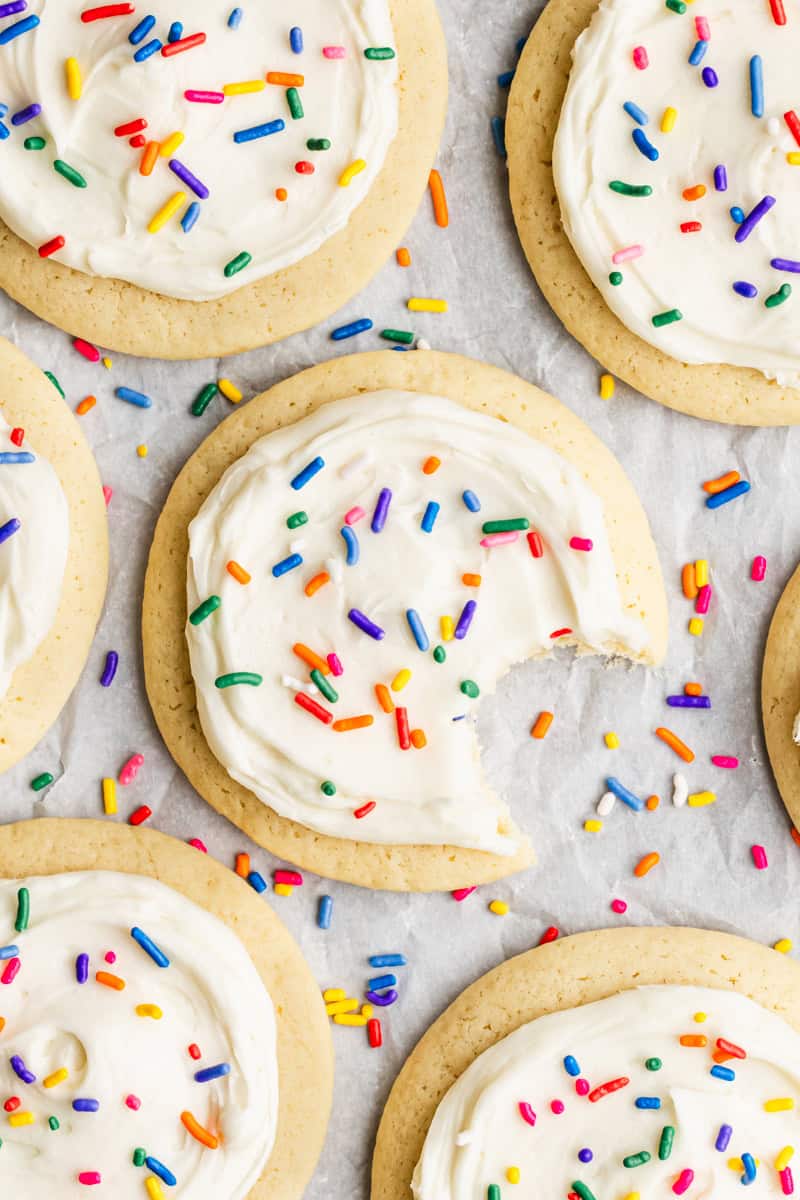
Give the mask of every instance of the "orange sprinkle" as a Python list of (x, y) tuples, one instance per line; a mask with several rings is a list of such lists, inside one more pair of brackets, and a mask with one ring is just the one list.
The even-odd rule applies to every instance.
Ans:
[(546, 735), (554, 719), (554, 713), (547, 711), (542, 711), (538, 716), (531, 730), (531, 736), (536, 739), (543, 739)]
[(432, 475), (438, 470), (441, 465), (441, 460), (435, 456), (429, 456), (423, 464), (422, 469), (423, 473), (427, 475)]
[(268, 72), (266, 76), (267, 83), (289, 87), (300, 87), (304, 86), (305, 80), (304, 75), (280, 72)]
[(652, 852), (645, 855), (639, 862), (634, 869), (635, 876), (640, 877), (644, 876), (660, 862), (660, 855), (656, 852)]
[(330, 576), (327, 572), (323, 571), (312, 578), (305, 587), (305, 593), (307, 597), (311, 597), (325, 585), (330, 582)]
[(429, 184), (436, 223), (440, 228), (446, 228), (449, 224), (449, 217), (447, 201), (443, 181), (438, 170), (432, 169), (429, 176)]
[(236, 857), (235, 873), (242, 878), (247, 878), (251, 871), (250, 855), (246, 853), (239, 853)]
[(685, 762), (690, 763), (694, 760), (695, 756), (693, 752), (675, 734), (665, 727), (658, 727), (655, 731), (656, 735), (663, 741)]
[(0, 1018), (0, 1033), (2, 1032), (5, 1027), (6, 1021), (5, 1023), (5, 1018), (1, 1017)]
[(327, 661), (321, 658), (305, 645), (301, 643), (296, 643), (293, 647), (293, 653), (308, 665), (309, 667), (317, 669), (324, 675), (329, 674), (331, 669)]
[(465, 586), (474, 587), (480, 587), (482, 582), (482, 576), (478, 574), (465, 573), (462, 577), (462, 581)]
[(251, 580), (251, 575), (239, 564), (233, 560), (226, 563), (226, 568), (229, 574), (238, 582), (243, 585), (248, 584)]
[(686, 563), (682, 570), (682, 587), (684, 596), (688, 599), (692, 600), (696, 598), (698, 593), (698, 589), (696, 581), (696, 573), (694, 563)]
[(702, 685), (696, 682), (687, 682), (684, 687), (684, 693), (688, 696), (699, 696), (703, 694)]
[(140, 175), (145, 176), (150, 176), (154, 168), (160, 152), (160, 143), (156, 141), (149, 141), (143, 152), (139, 168)]
[(707, 190), (704, 184), (699, 184), (684, 190), (682, 194), (684, 199), (688, 201), (693, 201), (701, 199), (706, 195)]
[(286, 189), (282, 187), (278, 187), (275, 191), (275, 196), (278, 201), (282, 202), (286, 201), (288, 197), (288, 193)]
[(712, 1057), (713, 1061), (718, 1064), (722, 1064), (736, 1057), (718, 1049), (713, 1052)]
[(791, 831), (791, 835), (796, 844), (800, 845), (800, 832), (792, 825)]
[(383, 684), (377, 684), (374, 689), (378, 702), (385, 713), (389, 714), (393, 712), (395, 707), (388, 688)]
[(344, 732), (369, 727), (374, 723), (374, 716), (367, 714), (363, 715), (334, 721), (332, 727), (335, 732)]
[(77, 406), (76, 411), (77, 415), (84, 415), (96, 405), (96, 397), (89, 395), (82, 400)]
[(648, 796), (645, 803), (648, 811), (654, 811), (660, 806), (660, 799), (656, 794)]
[(404, 267), (410, 267), (412, 260), (410, 252), (406, 247), (397, 248), (396, 255), (396, 259), (399, 266)]
[(423, 749), (427, 744), (427, 739), (423, 729), (413, 729), (410, 734), (410, 740), (415, 749)]
[(184, 1126), (193, 1138), (205, 1146), (210, 1149), (217, 1149), (219, 1142), (217, 1138), (202, 1127), (190, 1112), (185, 1111), (181, 1113), (181, 1120)]
[(703, 1035), (698, 1035), (693, 1034), (689, 1035), (682, 1035), (679, 1039), (681, 1045), (687, 1047), (705, 1047), (708, 1041), (707, 1037)]
[(734, 470), (732, 470), (717, 478), (704, 482), (702, 486), (705, 491), (710, 494), (716, 494), (726, 489), (736, 483), (740, 480), (740, 473)]
[(113, 974), (103, 971), (96, 972), (96, 981), (101, 984), (114, 990), (123, 991), (126, 985), (124, 980)]

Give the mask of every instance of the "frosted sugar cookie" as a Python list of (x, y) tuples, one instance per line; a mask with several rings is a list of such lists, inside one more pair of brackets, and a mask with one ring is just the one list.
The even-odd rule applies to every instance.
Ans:
[(160, 1200), (171, 1191), (190, 1200), (224, 1196), (226, 1200), (295, 1200), (301, 1195), (321, 1148), (330, 1104), (332, 1071), (330, 1039), (317, 987), (296, 946), (274, 913), (240, 880), (209, 857), (162, 835), (89, 821), (32, 821), (0, 829), (0, 1015), (3, 1179), (10, 1192), (36, 1200), (106, 1190), (121, 1198)]
[(511, 959), (467, 989), (421, 1039), (395, 1083), (379, 1129), (373, 1167), (372, 1200), (462, 1200), (476, 1196), (502, 1197), (532, 1186), (538, 1194), (596, 1200), (651, 1194), (736, 1197), (743, 1185), (755, 1182), (765, 1196), (791, 1195), (800, 1068), (800, 970), (782, 955), (744, 939), (700, 930), (631, 928), (574, 936)]
[(800, 569), (796, 569), (788, 583), (773, 614), (765, 650), (762, 678), (762, 713), (766, 743), (772, 769), (779, 792), (795, 826), (800, 828), (800, 672), (797, 665), (800, 642)]
[(32, 0), (25, 8), (0, 16), (0, 145), (0, 284), (21, 303), (56, 325), (110, 348), (153, 357), (186, 358), (228, 354), (272, 342), (324, 319), (363, 287), (400, 240), (420, 200), (437, 147), (447, 102), (446, 55), (434, 0), (298, 0), (290, 8), (272, 2), (235, 8), (212, 0), (95, 6), (86, 0)]
[(0, 600), (0, 775), (30, 751), (58, 716), (85, 664), (105, 594), (108, 554), (105, 504), (95, 462), (71, 412), (51, 382), (12, 345), (0, 339)]
[(180, 475), (159, 522), (148, 569), (143, 622), (147, 684), (154, 712), (168, 746), (199, 792), (261, 843), (319, 873), (378, 887), (445, 889), (507, 874), (529, 862), (529, 845), (483, 778), (474, 726), (476, 707), (512, 664), (563, 645), (651, 664), (661, 660), (666, 638), (665, 598), (646, 519), (619, 465), (582, 423), (556, 401), (515, 377), (468, 360), (432, 352), (397, 355), (383, 352), (321, 365), (281, 384), (235, 415), (207, 440)]
[(766, 2), (746, 7), (710, 0), (699, 9), (680, 0), (550, 0), (522, 55), (511, 93), (507, 129), (512, 204), (521, 240), (538, 281), (564, 324), (604, 366), (658, 401), (698, 417), (754, 425), (789, 424), (800, 421), (800, 307), (792, 285), (799, 267), (793, 220), (800, 188), (800, 121), (795, 112), (794, 64), (798, 30)]

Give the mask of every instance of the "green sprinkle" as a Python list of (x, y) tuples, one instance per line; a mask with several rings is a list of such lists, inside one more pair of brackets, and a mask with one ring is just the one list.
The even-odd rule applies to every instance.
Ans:
[(54, 782), (54, 777), (52, 773), (44, 772), (32, 780), (30, 785), (33, 790), (37, 792), (42, 790), (50, 785)]
[(659, 328), (679, 321), (683, 319), (683, 314), (677, 309), (673, 309), (656, 315), (652, 317), (652, 323), (654, 327)]
[(491, 534), (512, 531), (521, 531), (528, 530), (530, 526), (528, 519), (524, 518), (515, 518), (517, 519), (498, 520), (485, 522), (482, 528), (484, 534)]
[(681, 15), (686, 12), (687, 6), (684, 0), (665, 0), (666, 6), (667, 8), (676, 13)]
[(22, 887), (18, 891), (18, 904), (15, 928), (16, 932), (22, 932), (28, 929), (30, 914), (30, 895), (27, 888)]
[(437, 645), (433, 652), (433, 659), (439, 664), (446, 662), (446, 652), (443, 646)]
[(48, 1124), (51, 1131), (58, 1131), (60, 1128), (60, 1123), (58, 1119), (54, 1116), (50, 1116), (48, 1120)]
[(195, 416), (202, 416), (215, 396), (218, 390), (216, 382), (211, 382), (204, 386), (194, 401), (191, 407), (191, 413)]
[(263, 683), (263, 678), (260, 674), (248, 672), (232, 672), (218, 677), (215, 681), (215, 686), (219, 689), (225, 689), (232, 686), (243, 685), (247, 685), (257, 687)]
[(765, 300), (765, 307), (770, 308), (777, 307), (789, 299), (792, 293), (791, 285), (784, 283), (777, 292), (769, 296)]
[(245, 251), (243, 251), (233, 259), (225, 266), (224, 271), (225, 276), (229, 278), (235, 275), (248, 266), (252, 260), (252, 255)]
[(87, 188), (87, 182), (83, 176), (74, 168), (62, 160), (56, 159), (53, 164), (55, 171), (58, 173), (74, 186), (78, 188)]
[(668, 1125), (663, 1127), (659, 1143), (658, 1154), (659, 1159), (663, 1161), (668, 1159), (672, 1151), (675, 1134), (675, 1128)]
[(66, 398), (65, 393), (57, 377), (51, 371), (44, 371), (45, 375), (51, 383), (57, 390), (63, 398)]
[(310, 673), (310, 678), (322, 694), (330, 703), (336, 703), (340, 696), (320, 670), (315, 668)]
[(495, 1184), (488, 1185), (487, 1196), (487, 1200), (501, 1200), (501, 1193), (499, 1185)]
[(305, 117), (302, 101), (297, 87), (288, 87), (286, 94), (287, 101), (292, 118), (296, 120)]
[(308, 523), (308, 514), (304, 511), (298, 511), (287, 518), (287, 527), (291, 530), (298, 528)]
[(653, 194), (653, 188), (649, 185), (631, 185), (621, 181), (615, 180), (609, 183), (610, 189), (619, 194), (631, 197), (647, 197)]
[(648, 1071), (657, 1071), (661, 1069), (663, 1064), (661, 1059), (657, 1057), (650, 1057), (645, 1062), (645, 1066)]
[(383, 329), (380, 334), (383, 339), (392, 341), (407, 345), (412, 343), (414, 339), (414, 335), (412, 332), (393, 329)]
[[(364, 52), (364, 56), (369, 60), (390, 60), (395, 58), (395, 50), (389, 47), (367, 47)], [(498, 1200), (499, 1200), (499, 1188), (498, 1190)]]
[(331, 797), (335, 795), (337, 790), (335, 784), (330, 781), (324, 781), (321, 786), (321, 790), (324, 795)]
[(221, 600), (219, 596), (215, 595), (211, 595), (190, 614), (189, 621), (194, 626), (199, 625), (215, 612), (221, 605)]
[(623, 1166), (627, 1168), (634, 1168), (645, 1164), (650, 1161), (651, 1157), (650, 1153), (646, 1151), (641, 1151), (639, 1153), (627, 1156), (623, 1160)]
[(618, 271), (613, 271), (609, 276), (609, 281), (613, 287), (619, 286), (623, 281), (623, 274)]
[(45, 138), (38, 136), (33, 136), (25, 139), (24, 144), (24, 148), (27, 150), (37, 151), (45, 148), (47, 143)]
[(137, 1167), (143, 1166), (147, 1157), (145, 1149), (140, 1147), (135, 1149), (133, 1155), (133, 1165)]
[(460, 685), (461, 692), (472, 699), (476, 699), (480, 694), (480, 690), (477, 684), (471, 680), (464, 680)]
[(596, 1198), (591, 1190), (584, 1184), (580, 1181), (574, 1181), (572, 1184), (572, 1190), (583, 1200), (596, 1200)]
[(331, 143), (330, 139), (324, 138), (312, 138), (307, 140), (306, 147), (312, 151), (328, 151), (331, 147)]

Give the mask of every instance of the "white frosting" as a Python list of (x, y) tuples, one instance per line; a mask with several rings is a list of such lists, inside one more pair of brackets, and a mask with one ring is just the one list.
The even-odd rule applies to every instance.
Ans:
[[(238, 31), (228, 28), (228, 0), (153, 0), (132, 16), (80, 22), (89, 0), (31, 0), (25, 14), (42, 18), (38, 27), (0, 48), (0, 98), (11, 107), (7, 120), (12, 136), (1, 143), (0, 216), (24, 240), (37, 247), (62, 234), (67, 241), (55, 257), (65, 264), (89, 274), (124, 279), (152, 291), (195, 301), (216, 298), (301, 260), (343, 228), (374, 182), (398, 127), (397, 60), (367, 61), (363, 51), (368, 47), (394, 47), (388, 0), (293, 0), (292, 5), (248, 4)], [(160, 157), (150, 177), (138, 173), (142, 154), (113, 129), (141, 117), (149, 122), (143, 136), (164, 143), (176, 130), (186, 134), (174, 155), (210, 190), (199, 219), (187, 235), (179, 222), (190, 202), (197, 200)], [(303, 119), (292, 119), (284, 86), (268, 84), (257, 94), (228, 95), (222, 104), (193, 103), (183, 97), (187, 89), (220, 92), (226, 84), (265, 79), (268, 71), (303, 75)], [(133, 55), (155, 37), (166, 43), (172, 21), (183, 21), (185, 36), (206, 32), (206, 43), (166, 59), (159, 53), (138, 64)], [(147, 233), (147, 225), (171, 196), (182, 189), (188, 195), (178, 212), (157, 235)], [(237, 145), (233, 133), (282, 118), (286, 128), (268, 137)], [(65, 81), (65, 57), (77, 58), (83, 77), (83, 91), (79, 101), (70, 98)], [(56, 157), (78, 169), (88, 186), (76, 189), (52, 169)], [(147, 13), (158, 19), (151, 33), (135, 47), (127, 36)], [(39, 102), (42, 116), (14, 129), (9, 118), (18, 110)], [(228, 279), (224, 266), (244, 251), (252, 255), (251, 265)], [(353, 161), (364, 159), (367, 167), (344, 188), (338, 179)], [(303, 28), (304, 53), (296, 54), (290, 48), (291, 27)], [(45, 135), (49, 145), (42, 151), (25, 151), (24, 138)], [(331, 149), (319, 152), (306, 148), (307, 139), (330, 139)], [(323, 47), (344, 46), (345, 58), (325, 58)], [(298, 175), (296, 162), (312, 162), (314, 175)], [(285, 203), (275, 197), (278, 187), (289, 192)]]
[[(484, 696), (514, 663), (551, 650), (555, 631), (569, 627), (572, 639), (597, 652), (638, 651), (648, 639), (643, 625), (622, 610), (601, 502), (569, 463), (515, 427), (439, 397), (386, 391), (324, 405), (311, 416), (260, 440), (228, 470), (189, 528), (188, 612), (214, 594), (222, 599), (216, 613), (186, 631), (202, 727), (211, 749), (230, 774), (276, 811), (324, 834), (373, 842), (458, 845), (511, 854), (507, 810), (484, 784), (472, 720), (478, 702), (461, 692), (462, 681), (475, 681)], [(293, 682), (310, 670), (292, 650), (298, 642), (322, 657), (337, 653), (345, 670), (341, 677), (326, 676), (340, 696), (335, 704), (314, 696), (337, 720), (364, 714), (375, 718), (371, 727), (340, 734), (297, 707)], [(407, 708), (410, 728), (425, 731), (425, 749), (400, 751), (395, 716), (381, 710), (374, 686), (389, 686), (403, 668), (413, 672), (407, 687), (391, 694), (394, 704)], [(481, 547), (484, 521), (525, 517), (545, 541), (544, 557), (533, 558), (524, 531), (513, 545)], [(450, 615), (456, 623), (469, 600), (478, 606), (465, 639), (442, 641), (439, 618)], [(346, 514), (357, 505), (367, 514), (352, 527), (360, 546), (359, 564), (347, 567), (343, 535)], [(215, 687), (215, 679), (235, 670), (263, 676), (261, 686)], [(373, 513), (382, 488), (394, 493), (383, 533), (371, 532)], [(406, 620), (408, 609), (417, 610), (430, 640), (430, 652), (419, 651)], [(386, 631), (380, 642), (361, 632), (347, 617), (356, 608)], [(327, 464), (301, 491), (294, 491), (289, 482), (317, 456)], [(303, 566), (275, 579), (271, 568), (298, 546)], [(432, 532), (422, 532), (421, 521), (429, 500), (442, 506)], [(305, 584), (325, 569), (332, 581), (309, 599)], [(230, 559), (244, 567), (253, 579), (243, 587), (226, 572)], [(470, 513), (461, 497), (466, 488), (478, 495), (482, 511)], [(296, 511), (307, 511), (309, 522), (291, 531), (286, 520)], [(573, 535), (594, 541), (590, 553), (569, 548)], [(435, 475), (421, 470), (430, 455), (442, 460)], [(481, 574), (481, 587), (464, 586), (463, 573)], [(353, 813), (372, 800), (377, 806), (360, 820)], [(441, 643), (447, 662), (435, 663), (432, 652)], [(336, 784), (334, 797), (321, 793), (323, 780)]]
[[(79, 1174), (98, 1172), (103, 1184), (96, 1192), (122, 1200), (141, 1200), (153, 1169), (133, 1166), (132, 1155), (138, 1146), (169, 1169), (178, 1181), (175, 1188), (161, 1184), (165, 1193), (192, 1200), (244, 1200), (262, 1170), (274, 1142), (278, 1110), (275, 1019), (272, 1002), (242, 944), (222, 922), (171, 889), (149, 878), (98, 871), (0, 883), (0, 942), (19, 946), (21, 966), (14, 982), (0, 988), (0, 1011), (6, 1022), (0, 1034), (0, 1096), (20, 1098), (19, 1112), (34, 1113), (34, 1123), (13, 1128), (8, 1114), (0, 1111), (0, 1174), (3, 1195), (38, 1200), (77, 1198), (92, 1193), (78, 1181)], [(217, 1149), (207, 1148), (188, 1133), (180, 1117), (185, 1110), (221, 1141)], [(131, 936), (133, 926), (141, 928), (171, 962), (160, 969)], [(19, 886), (30, 892), (30, 927), (24, 932), (14, 931)], [(211, 1082), (195, 1082), (195, 1072), (222, 1063), (230, 1064), (230, 1074)], [(126, 981), (122, 992), (96, 982), (96, 972), (105, 971)], [(37, 1082), (23, 1083), (9, 1062), (18, 1055)], [(76, 957), (90, 956), (88, 983), (76, 981)], [(98, 1112), (73, 1111), (75, 1098), (98, 1099)], [(162, 1011), (161, 1019), (137, 1015), (136, 1006), (153, 1004)], [(64, 1067), (69, 1078), (48, 1089), (43, 1082)], [(195, 1062), (187, 1047), (198, 1045), (202, 1058)], [(137, 1112), (125, 1102), (131, 1094), (141, 1102)], [(54, 1115), (61, 1127), (52, 1132), (47, 1121)], [(112, 965), (103, 960), (109, 950), (118, 956)]]
[[(800, 301), (796, 276), (771, 268), (772, 258), (800, 259), (796, 222), (800, 196), (800, 167), (789, 165), (786, 154), (800, 150), (782, 115), (798, 107), (796, 65), (800, 28), (795, 20), (776, 26), (766, 0), (743, 4), (720, 0), (688, 5), (681, 16), (667, 8), (663, 0), (602, 0), (591, 24), (576, 42), (573, 67), (554, 146), (554, 171), (564, 227), (581, 262), (611, 309), (633, 333), (684, 363), (720, 363), (754, 368), (786, 385), (800, 386)], [(734, 240), (733, 205), (749, 213), (768, 194), (778, 202), (741, 245)], [(642, 131), (661, 154), (657, 162), (648, 161), (633, 144), (632, 131), (640, 127), (622, 108), (630, 100), (650, 117)], [(762, 57), (766, 97), (764, 117), (751, 113), (749, 61), (756, 54)], [(697, 41), (695, 17), (708, 19), (711, 37), (703, 61), (694, 67), (687, 61)], [(653, 187), (653, 195), (637, 199), (617, 194), (608, 187), (615, 180)], [(764, 301), (784, 284), (795, 286), (795, 294), (779, 307), (766, 308)], [(615, 266), (611, 256), (633, 244), (644, 248), (641, 257)], [(684, 319), (657, 329), (652, 325), (653, 316), (678, 308)], [(746, 299), (732, 291), (737, 281), (749, 282), (759, 290), (756, 299)], [(715, 191), (714, 170), (719, 163), (727, 167), (728, 191)], [(650, 66), (641, 71), (632, 62), (634, 47), (646, 49)], [(678, 110), (673, 132), (660, 131), (666, 107)], [(719, 86), (706, 88), (700, 73), (708, 66), (718, 73)], [(686, 201), (682, 192), (701, 184), (708, 190), (702, 200)], [(681, 223), (700, 221), (702, 232), (681, 233)], [(617, 269), (625, 278), (620, 286), (611, 286), (608, 275)]]
[[(414, 1178), (414, 1200), (475, 1200), (496, 1183), (504, 1196), (566, 1197), (577, 1180), (598, 1200), (621, 1200), (632, 1195), (670, 1197), (684, 1169), (695, 1173), (686, 1193), (688, 1200), (720, 1200), (742, 1196), (742, 1168), (728, 1163), (744, 1153), (760, 1160), (754, 1194), (774, 1197), (783, 1195), (775, 1160), (784, 1147), (797, 1144), (797, 1110), (766, 1112), (763, 1104), (774, 1099), (800, 1100), (800, 1036), (780, 1018), (740, 994), (697, 987), (663, 986), (626, 991), (600, 1002), (546, 1016), (524, 1026), (477, 1058), (447, 1093), (433, 1119)], [(563, 1062), (568, 1055), (574, 1057), (591, 1089), (624, 1076), (630, 1084), (595, 1101), (579, 1096)], [(710, 1075), (717, 1038), (721, 1037), (745, 1050), (748, 1058), (724, 1063), (737, 1077), (731, 1082)], [(663, 1127), (675, 1129), (670, 1157), (658, 1158)], [(715, 1145), (722, 1124), (733, 1127), (728, 1149), (718, 1152)], [(706, 1047), (685, 1047), (678, 1042), (681, 1035), (706, 1036)], [(650, 1162), (626, 1168), (622, 1159), (645, 1150)], [(518, 1105), (527, 1102), (536, 1114), (535, 1127), (523, 1120)], [(638, 1097), (660, 1098), (659, 1110), (636, 1108)], [(509, 1166), (520, 1169), (519, 1188), (508, 1187), (506, 1173)], [(661, 1058), (661, 1070), (647, 1070), (645, 1061)], [(594, 1152), (590, 1164), (578, 1160), (583, 1148)], [(550, 1110), (554, 1099), (566, 1106), (559, 1116)], [(692, 1019), (698, 1011), (708, 1014), (702, 1025)]]
[(11, 441), (12, 428), (4, 421), (0, 408), (0, 454), (34, 454), (34, 463), (4, 463), (0, 458), (0, 529), (13, 519), (20, 522), (19, 530), (0, 543), (0, 701), (6, 693), (15, 669), (31, 658), (52, 627), (58, 607), (69, 542), (69, 516), (67, 502), (55, 471), (48, 461), (38, 454), (26, 435), (21, 447)]

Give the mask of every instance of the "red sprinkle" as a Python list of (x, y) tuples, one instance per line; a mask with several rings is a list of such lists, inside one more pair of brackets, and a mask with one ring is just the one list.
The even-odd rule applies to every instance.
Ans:
[(65, 239), (62, 235), (58, 235), (49, 241), (41, 245), (38, 249), (38, 253), (41, 258), (48, 258), (65, 246)]
[(139, 133), (147, 127), (147, 121), (142, 118), (138, 118), (118, 126), (113, 130), (116, 137), (125, 137)]
[(376, 1018), (373, 1018), (368, 1021), (367, 1028), (369, 1044), (371, 1048), (380, 1048), (382, 1045), (382, 1030), (380, 1021)]
[(786, 16), (783, 3), (783, 0), (770, 0), (770, 7), (774, 21), (777, 25), (781, 26), (786, 24)]
[(162, 57), (171, 57), (206, 42), (206, 33), (200, 32), (162, 46), (161, 53)]
[(531, 531), (526, 535), (531, 553), (534, 558), (542, 558), (544, 553), (544, 548), (541, 536), (537, 531)]
[(737, 1045), (723, 1038), (716, 1039), (716, 1046), (725, 1054), (738, 1059), (745, 1059), (747, 1055), (745, 1050)]
[(698, 221), (690, 221), (688, 222), (684, 222), (680, 224), (680, 229), (682, 233), (692, 233), (702, 231), (702, 223)]
[(76, 351), (89, 361), (93, 363), (99, 362), (101, 356), (100, 352), (95, 346), (81, 338), (73, 338), (73, 345)]
[(313, 164), (305, 160), (301, 160), (295, 164), (295, 172), (302, 175), (310, 175), (315, 172), (315, 168)]
[(557, 630), (551, 633), (550, 636), (551, 639), (556, 639), (573, 633), (573, 629), (566, 627), (565, 628)]
[(559, 931), (556, 927), (552, 926), (545, 931), (540, 940), (539, 944), (540, 946), (555, 941), (559, 935)]
[(142, 134), (137, 134), (129, 139), (129, 145), (135, 149), (139, 149), (145, 146), (146, 142), (146, 137)]
[(408, 750), (411, 745), (407, 709), (403, 707), (397, 707), (395, 711), (398, 740), (401, 750)]
[(22, 446), (24, 439), (24, 430), (20, 427), (16, 427), (12, 429), (10, 437), (11, 442), (18, 447)]
[(198, 1061), (201, 1057), (201, 1053), (200, 1049), (198, 1045), (193, 1043), (188, 1048), (188, 1052), (190, 1056), (193, 1060)]
[(295, 703), (323, 723), (329, 726), (333, 721), (333, 714), (304, 693), (300, 692), (295, 695)]
[(362, 819), (371, 813), (376, 807), (376, 801), (369, 801), (365, 805), (353, 811), (355, 819)]
[(602, 1085), (590, 1092), (588, 1098), (590, 1102), (594, 1103), (608, 1095), (613, 1093), (628, 1085), (630, 1081), (628, 1077), (620, 1077)]
[(142, 824), (152, 816), (152, 810), (146, 805), (142, 805), (129, 817), (129, 824), (133, 826), (138, 826)]
[(133, 3), (118, 3), (116, 4), (108, 4), (85, 10), (81, 14), (81, 21), (84, 23), (89, 23), (97, 20), (126, 15), (130, 15), (134, 13), (135, 9)]
[(15, 1096), (13, 1096), (6, 1100), (3, 1106), (6, 1112), (10, 1113), (16, 1111), (21, 1105), (21, 1099)]
[(800, 119), (794, 110), (789, 110), (783, 115), (787, 125), (799, 146), (800, 144)]

